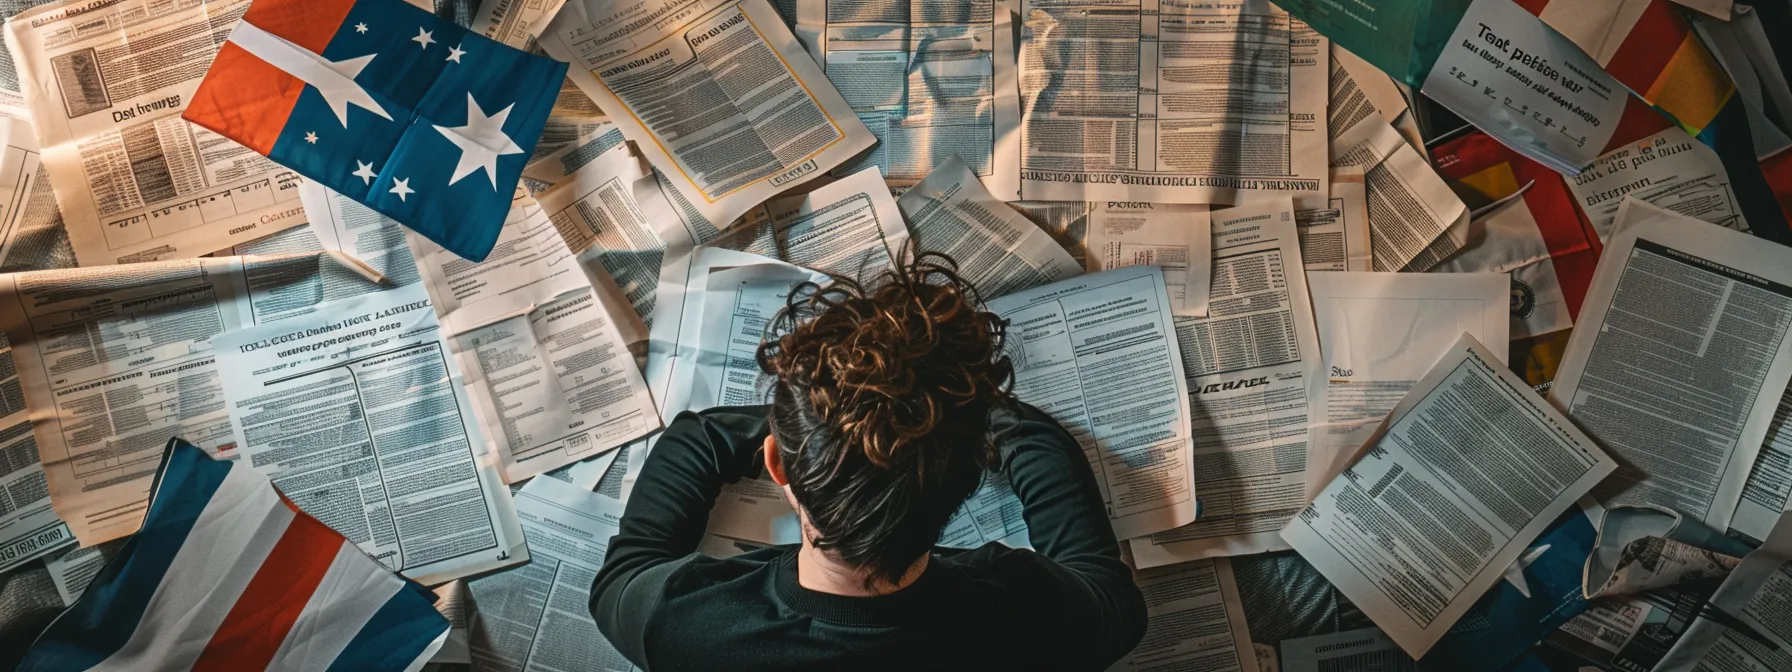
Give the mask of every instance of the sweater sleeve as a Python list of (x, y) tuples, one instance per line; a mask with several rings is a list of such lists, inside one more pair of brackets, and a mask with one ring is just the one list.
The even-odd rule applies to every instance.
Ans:
[(645, 638), (650, 619), (659, 606), (667, 581), (693, 556), (708, 524), (709, 513), (723, 485), (758, 472), (760, 446), (768, 432), (765, 407), (733, 407), (681, 413), (668, 425), (645, 461), (631, 493), (616, 535), (612, 538), (591, 591), (589, 607), (596, 624), (607, 640), (636, 665), (647, 669)]
[(1104, 669), (1136, 647), (1144, 635), (1147, 619), (1145, 602), (1124, 562), (1094, 475), (1080, 444), (1050, 416), (1023, 403), (1013, 424), (997, 435), (1003, 469), (1021, 503), (1034, 550), (1052, 562), (1042, 563), (1063, 590), (1065, 625), (1077, 635), (1063, 653), (1066, 669)]

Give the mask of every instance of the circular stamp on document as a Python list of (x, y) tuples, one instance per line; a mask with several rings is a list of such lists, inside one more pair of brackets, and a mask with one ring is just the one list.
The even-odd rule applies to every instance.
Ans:
[(1536, 299), (1534, 291), (1529, 285), (1515, 278), (1511, 280), (1510, 295), (1510, 311), (1512, 316), (1519, 319), (1528, 318), (1534, 312)]

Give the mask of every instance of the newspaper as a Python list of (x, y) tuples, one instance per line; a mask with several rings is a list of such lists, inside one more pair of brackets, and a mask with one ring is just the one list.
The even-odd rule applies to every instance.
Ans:
[(1083, 268), (1047, 234), (1011, 208), (993, 197), (966, 165), (952, 157), (937, 167), (928, 177), (903, 193), (897, 202), (919, 250), (944, 253), (957, 262), (960, 273), (987, 299), (1079, 275)]
[(1373, 65), (1333, 42), (1330, 51), (1330, 104), (1328, 108), (1328, 128), (1333, 137), (1362, 119), (1372, 115), (1378, 115), (1390, 124), (1395, 123), (1409, 107), (1399, 88), (1391, 78)]
[(34, 131), (28, 121), (0, 116), (0, 271), (11, 272), (74, 266), (73, 255), (41, 157)]
[(1328, 634), (1282, 640), (1279, 644), (1281, 672), (1324, 672), (1350, 670), (1375, 670), (1379, 672), (1416, 672), (1418, 668), (1416, 663), (1379, 629), (1371, 627)]
[(1214, 277), (1210, 317), (1176, 319), (1175, 330), (1191, 413), (1199, 520), (1179, 528), (1132, 540), (1130, 546), (1139, 567), (1150, 567), (1202, 558), (1257, 553), (1286, 548), (1276, 533), (1302, 506), (1307, 461), (1306, 426), (1309, 420), (1305, 380), (1321, 376), (1319, 348), (1309, 306), (1308, 285), (1301, 265), (1291, 202), (1286, 199), (1213, 212)]
[(1022, 0), (1022, 196), (1029, 200), (1130, 200), (1163, 203), (1234, 204), (1259, 195), (1293, 196), (1312, 208), (1326, 198), (1326, 120), (1329, 41), (1266, 0), (1219, 3), (1161, 3), (1154, 0)]
[(559, 123), (551, 116), (549, 123), (544, 127), (543, 140), (537, 144), (537, 151), (526, 165), (523, 172), (525, 183), (540, 183), (538, 188), (532, 190), (539, 199), (539, 192), (545, 191), (611, 150), (625, 145), (626, 141), (619, 127), (607, 121), (592, 123)]
[(825, 174), (877, 142), (765, 0), (726, 0), (719, 2), (668, 0), (622, 3), (609, 0), (572, 0), (560, 9), (539, 42), (552, 57), (572, 64), (568, 76), (605, 111), (679, 193), (711, 222), (729, 223), (775, 194)]
[[(483, 262), (471, 263), (417, 235), (408, 236), (454, 357), (459, 362), (473, 405), (496, 453), (504, 482), (517, 482), (618, 447), (662, 426), (628, 344), (646, 336), (632, 308), (600, 269), (583, 269), (543, 210), (525, 197), (512, 209), (493, 250)], [(599, 275), (597, 287), (590, 283), (590, 274)]]
[(864, 281), (870, 281), (881, 271), (890, 267), (893, 258), (905, 249), (910, 237), (900, 211), (877, 167), (871, 166), (802, 195), (772, 199), (766, 206), (781, 260), (807, 268), (821, 270)]
[(44, 564), (64, 606), (73, 606), (108, 560), (105, 545), (83, 547), (71, 546), (65, 550), (45, 557)]
[(1658, 670), (1657, 665), (1672, 646), (1677, 643), (1706, 606), (1714, 587), (1709, 581), (1635, 595), (1619, 596), (1590, 601), (1587, 610), (1570, 619), (1546, 638), (1545, 643), (1552, 648), (1567, 652), (1582, 661), (1581, 669), (1604, 670)]
[(216, 406), (230, 414), (219, 425), (232, 433), (237, 454), (279, 487), (284, 496), (392, 569), (428, 585), (525, 562), (529, 555), (491, 448), (482, 438), (467, 394), (424, 287), (412, 286), (331, 303), (327, 310), (256, 327), (226, 332), (212, 339), (223, 393)]
[(1045, 231), (1064, 248), (1079, 265), (1086, 265), (1088, 225), (1095, 204), (1075, 201), (1016, 201), (1008, 204), (1014, 209)]
[(1256, 672), (1260, 670), (1253, 650), (1235, 578), (1228, 560), (1221, 558), (1188, 563), (1174, 567), (1142, 570), (1135, 573), (1135, 581), (1144, 596), (1149, 620), (1142, 643), (1110, 668), (1109, 672), (1143, 672), (1197, 669), (1206, 672)]
[(507, 45), (526, 51), (534, 51), (538, 37), (546, 30), (547, 25), (567, 0), (483, 0), (479, 5), (470, 28), (474, 32)]
[(1326, 486), (1307, 508), (1282, 531), (1283, 538), (1410, 655), (1418, 659), (1490, 589), (1545, 527), (1615, 468), (1617, 463), (1537, 395), (1481, 344), (1464, 334), (1400, 402), (1354, 464)]
[[(316, 253), (267, 257), (225, 257), (0, 275), (0, 330), (11, 336), (14, 358), (56, 511), (85, 546), (134, 533), (140, 525), (151, 480), (169, 438), (178, 436), (211, 451), (234, 455), (234, 428), (225, 403), (210, 340), (221, 333), (313, 311), (316, 301), (297, 301), (291, 288), (340, 263)], [(358, 287), (375, 292), (381, 285), (361, 280)]]
[(1295, 219), (1304, 266), (1306, 271), (1371, 271), (1371, 240), (1364, 171), (1357, 167), (1343, 167), (1330, 170), (1330, 196), (1324, 208), (1295, 210)]
[(1770, 422), (1768, 434), (1749, 472), (1741, 497), (1730, 522), (1730, 532), (1758, 542), (1762, 541), (1792, 501), (1792, 425), (1792, 394), (1782, 394)]
[(1090, 216), (1089, 248), (1095, 253), (1088, 258), (1088, 271), (1097, 271), (1136, 265), (1155, 265), (1162, 268), (1173, 314), (1200, 317), (1206, 315), (1212, 277), (1211, 222), (1207, 206), (1107, 201), (1096, 204)]
[[(1506, 344), (1508, 337), (1508, 276), (1496, 273), (1429, 275), (1374, 273), (1337, 273), (1311, 284), (1314, 319), (1318, 329), (1325, 373), (1308, 381), (1307, 395), (1312, 420), (1308, 430), (1308, 500), (1343, 470), (1384, 418), (1464, 332), (1484, 343)], [(1492, 350), (1495, 358), (1504, 362), (1505, 348)]]
[[(407, 230), (398, 222), (375, 211), (363, 204), (314, 182), (306, 181), (300, 185), (300, 196), (309, 220), (309, 227), (293, 229), (235, 248), (236, 254), (268, 254), (333, 250), (348, 255), (384, 277), (388, 287), (402, 287), (417, 283), (421, 278), (415, 258), (405, 239)], [(352, 278), (330, 276), (323, 280), (320, 296), (325, 301), (356, 295), (366, 291), (365, 283), (354, 282)], [(268, 245), (265, 241), (290, 238), (292, 245)], [(315, 247), (303, 235), (308, 231)]]
[(1720, 586), (1655, 669), (1661, 672), (1730, 672), (1734, 671), (1759, 672), (1792, 669), (1792, 611), (1786, 608), (1787, 595), (1792, 595), (1792, 518), (1782, 518), (1769, 533), (1763, 546), (1748, 555)]
[(1333, 167), (1356, 166), (1365, 170), (1368, 218), (1371, 231), (1373, 271), (1425, 271), (1465, 245), (1469, 211), (1425, 159), (1409, 145), (1391, 125), (1377, 117), (1367, 117), (1330, 143)]
[(11, 346), (0, 333), (0, 363), (7, 365), (4, 377), (0, 377), (0, 575), (75, 542), (75, 537), (53, 509), (46, 474), (39, 460), (38, 450)]
[(1195, 520), (1195, 457), (1191, 454), (1190, 407), (1181, 359), (1176, 354), (1176, 335), (1161, 269), (1149, 266), (1121, 268), (1019, 292), (989, 301), (987, 309), (1008, 321), (1015, 396), (1049, 414), (1077, 438), (1092, 466), (1117, 537), (1127, 539), (1175, 528)]
[[(562, 236), (568, 249), (578, 252), (581, 265), (601, 267), (613, 279), (645, 325), (652, 325), (659, 276), (666, 251), (667, 225), (676, 225), (677, 218), (650, 220), (635, 197), (635, 182), (649, 177), (645, 168), (629, 153), (626, 145), (618, 143), (573, 172), (568, 178), (538, 196), (540, 204)], [(654, 184), (652, 198), (661, 198)]]
[[(1739, 558), (1660, 536), (1649, 536), (1637, 539), (1625, 545), (1610, 574), (1597, 584), (1590, 583), (1583, 588), (1589, 598), (1641, 593), (1693, 580), (1725, 577), (1739, 564)], [(1587, 581), (1598, 580), (1589, 573)]]
[[(1606, 246), (1560, 365), (1550, 400), (1623, 461), (1622, 469), (1593, 492), (1605, 504), (1652, 504), (1674, 509), (1717, 530), (1726, 529), (1739, 503), (1746, 478), (1765, 439), (1778, 402), (1792, 377), (1792, 250), (1761, 244), (1757, 238), (1679, 216), (1632, 199), (1620, 211), (1618, 232)], [(1672, 390), (1672, 394), (1640, 394), (1639, 390)]]
[(835, 171), (843, 175), (875, 164), (894, 187), (912, 186), (948, 157), (957, 155), (1000, 201), (1019, 199), (1020, 159), (1019, 102), (1012, 0), (965, 3), (959, 0), (801, 0), (796, 3), (795, 34), (826, 73), (833, 85), (878, 141), (864, 158)]
[(623, 512), (622, 503), (554, 479), (534, 478), (516, 496), (516, 511), (533, 554), (526, 566), (466, 582), (476, 608), (471, 625), (471, 658), (476, 669), (499, 671), (525, 671), (587, 670), (629, 672), (633, 666), (601, 635), (589, 611), (590, 591), (612, 537), (617, 531)]
[(1688, 217), (1747, 232), (1749, 228), (1722, 162), (1715, 151), (1676, 126), (1601, 156), (1579, 174), (1567, 180), (1569, 188), (1602, 240), (1610, 238), (1616, 225), (1616, 216), (1627, 195)]
[(249, 0), (214, 0), (176, 5), (150, 0), (127, 0), (100, 3), (72, 0), (24, 12), (7, 21), (7, 41), (15, 56), (26, 101), (76, 257), (85, 267), (201, 256), (306, 222), (299, 200), (297, 174), (225, 138), (180, 118), (217, 50), (250, 4)]

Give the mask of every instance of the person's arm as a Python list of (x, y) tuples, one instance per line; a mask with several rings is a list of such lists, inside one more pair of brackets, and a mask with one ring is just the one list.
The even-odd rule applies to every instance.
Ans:
[(661, 435), (639, 473), (616, 535), (610, 540), (605, 559), (592, 587), (589, 608), (596, 623), (607, 640), (636, 665), (646, 668), (644, 639), (650, 615), (654, 614), (663, 595), (664, 584), (696, 550), (708, 523), (709, 513), (723, 485), (756, 473), (761, 463), (758, 454), (767, 431), (765, 407), (735, 407), (680, 413)]
[(1003, 469), (1023, 507), (1029, 538), (1037, 553), (1050, 559), (1048, 570), (1067, 593), (1062, 610), (1078, 637), (1065, 655), (1084, 655), (1089, 659), (1066, 664), (1065, 669), (1104, 669), (1136, 647), (1144, 635), (1147, 619), (1145, 602), (1124, 562), (1095, 478), (1081, 445), (1053, 419), (1031, 406), (1021, 404), (1012, 426), (1003, 427), (998, 439)]

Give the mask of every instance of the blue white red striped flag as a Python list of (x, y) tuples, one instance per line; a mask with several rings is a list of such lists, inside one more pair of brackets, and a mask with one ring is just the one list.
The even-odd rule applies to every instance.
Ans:
[(214, 460), (195, 446), (172, 439), (151, 492), (149, 510), (141, 529), (100, 572), (76, 604), (56, 619), (28, 652), (19, 670), (417, 670), (442, 645), (450, 624), (434, 609), (429, 591), (391, 572), (335, 532), (299, 510), (277, 492), (268, 479), (244, 464)]
[(220, 50), (182, 118), (223, 135), (385, 215), (463, 257), (481, 262), (494, 246), (524, 166), (541, 133), (564, 78), (567, 64), (536, 56), (473, 33), (399, 0), (254, 0)]

